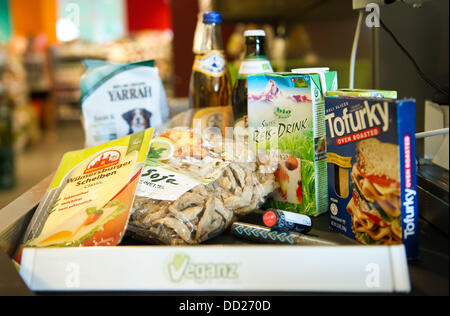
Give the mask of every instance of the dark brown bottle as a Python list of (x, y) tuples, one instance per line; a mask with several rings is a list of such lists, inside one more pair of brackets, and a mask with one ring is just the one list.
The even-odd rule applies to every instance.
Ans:
[(246, 43), (245, 48), (245, 57), (241, 64), (239, 72), (233, 91), (232, 97), (235, 123), (235, 130), (237, 127), (248, 128), (247, 120), (248, 112), (248, 101), (247, 80), (249, 75), (263, 73), (269, 73), (273, 72), (270, 62), (266, 56), (265, 47), (265, 32), (262, 30), (249, 30), (244, 33)]

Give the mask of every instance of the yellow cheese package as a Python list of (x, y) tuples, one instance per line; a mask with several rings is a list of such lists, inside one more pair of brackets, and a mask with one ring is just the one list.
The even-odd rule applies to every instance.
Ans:
[(40, 203), (29, 225), (24, 237), (23, 247), (56, 247), (91, 246), (114, 246), (120, 243), (126, 229), (130, 210), (133, 204), (135, 192), (150, 145), (153, 129), (148, 129), (142, 132), (109, 142), (102, 145), (78, 151), (70, 152), (65, 154), (50, 186)]

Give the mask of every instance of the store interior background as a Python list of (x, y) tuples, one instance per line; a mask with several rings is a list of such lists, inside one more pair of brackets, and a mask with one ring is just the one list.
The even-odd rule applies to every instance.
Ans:
[[(95, 0), (0, 0), (0, 81), (15, 91), (13, 115), (15, 164), (15, 183), (13, 187), (0, 189), (0, 209), (8, 204), (56, 170), (64, 152), (84, 148), (84, 134), (80, 120), (79, 101), (80, 96), (79, 81), (84, 71), (81, 60), (87, 58), (98, 58), (118, 62), (126, 62), (155, 59), (174, 114), (188, 106), (188, 87), (194, 56), (192, 50), (199, 9), (208, 4), (223, 15), (222, 34), (232, 78), (236, 75), (243, 49), (242, 31), (249, 27), (263, 27), (267, 34), (268, 55), (276, 71), (288, 71), (292, 68), (326, 66), (338, 71), (340, 88), (348, 87), (349, 61), (358, 14), (352, 9), (352, 0)], [(381, 17), (415, 58), (425, 73), (442, 86), (448, 87), (449, 16), (449, 0), (431, 0), (418, 9), (398, 2), (381, 10)], [(375, 88), (399, 91), (399, 97), (414, 97), (417, 101), (417, 131), (424, 131), (424, 102), (435, 97), (435, 90), (424, 83), (405, 56), (383, 30), (363, 26), (356, 65), (356, 88)], [(380, 40), (374, 44), (373, 37), (376, 31)], [(423, 151), (423, 145), (419, 142), (419, 156)], [(373, 63), (376, 55), (379, 63)]]

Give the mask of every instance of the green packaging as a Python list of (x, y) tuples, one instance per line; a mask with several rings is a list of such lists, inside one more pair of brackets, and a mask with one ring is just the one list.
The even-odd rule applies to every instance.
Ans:
[(378, 98), (382, 98), (397, 99), (397, 91), (381, 90), (376, 90), (356, 89), (340, 89), (338, 90), (328, 91), (325, 96), (332, 97), (337, 97), (342, 96), (355, 97)]
[(275, 175), (279, 185), (279, 189), (273, 193), (265, 207), (280, 209), (312, 216), (317, 216), (327, 211), (328, 196), (327, 179), (326, 136), (325, 122), (324, 97), (327, 90), (337, 90), (337, 72), (328, 72), (304, 74), (284, 73), (262, 74), (249, 76), (248, 83), (249, 147), (258, 155), (268, 155), (278, 163), (278, 168)]

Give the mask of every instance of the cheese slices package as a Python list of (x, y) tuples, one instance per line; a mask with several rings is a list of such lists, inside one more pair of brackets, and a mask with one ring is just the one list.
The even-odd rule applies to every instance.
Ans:
[(82, 246), (113, 246), (120, 243), (127, 225), (130, 210), (133, 204), (136, 189), (146, 157), (148, 153), (153, 129), (148, 129), (141, 132), (94, 147), (79, 151), (69, 152), (65, 154), (53, 180), (34, 215), (24, 236), (24, 247), (59, 247)]
[(326, 102), (327, 152), (328, 169), (330, 224), (331, 228), (365, 245), (381, 245), (404, 244), (409, 258), (418, 257), (418, 206), (416, 170), (415, 107), (415, 100), (404, 100), (398, 101), (391, 99), (347, 97), (327, 97)]
[(152, 61), (147, 61), (125, 64), (118, 64), (95, 60), (85, 60), (83, 62), (87, 70), (81, 80), (81, 90), (82, 96), (81, 103), (82, 117), (87, 147), (96, 146), (121, 137), (140, 132), (148, 128), (160, 126), (165, 123), (169, 116), (169, 108), (166, 95), (157, 69)]

